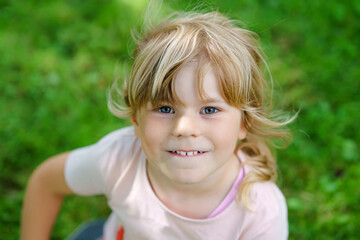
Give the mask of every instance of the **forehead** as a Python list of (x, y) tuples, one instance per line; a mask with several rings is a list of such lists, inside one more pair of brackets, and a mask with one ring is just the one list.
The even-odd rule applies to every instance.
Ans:
[(217, 78), (213, 68), (208, 64), (201, 66), (200, 67), (198, 61), (191, 61), (184, 64), (176, 75), (174, 79), (174, 90), (176, 95), (182, 103), (183, 102), (189, 100), (193, 100), (202, 101), (211, 99), (214, 100), (223, 100), (222, 94), (220, 93), (219, 82)]

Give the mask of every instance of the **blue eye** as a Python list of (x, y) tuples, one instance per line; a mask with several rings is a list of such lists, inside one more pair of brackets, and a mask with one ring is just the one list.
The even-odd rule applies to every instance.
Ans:
[(163, 107), (159, 107), (158, 110), (160, 113), (171, 114), (175, 113), (175, 112), (171, 107), (167, 106), (161, 106)]
[(203, 114), (213, 114), (219, 111), (219, 110), (213, 107), (206, 107), (200, 112)]

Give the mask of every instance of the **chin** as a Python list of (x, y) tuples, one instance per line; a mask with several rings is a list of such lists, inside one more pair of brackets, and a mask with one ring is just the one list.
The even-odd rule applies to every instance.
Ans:
[(206, 177), (201, 174), (197, 173), (192, 173), (194, 172), (189, 173), (189, 171), (184, 172), (183, 170), (181, 173), (175, 173), (170, 176), (169, 176), (173, 181), (178, 183), (179, 184), (195, 184), (201, 182)]

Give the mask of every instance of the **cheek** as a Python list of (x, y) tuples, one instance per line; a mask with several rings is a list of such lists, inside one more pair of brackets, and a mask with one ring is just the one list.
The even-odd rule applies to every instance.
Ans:
[(149, 148), (146, 150), (150, 151), (156, 146), (161, 145), (164, 140), (166, 136), (166, 126), (163, 122), (158, 119), (157, 119), (149, 117), (145, 118), (141, 126), (140, 127), (141, 135), (141, 139), (143, 143), (143, 148)]
[(237, 121), (236, 117), (235, 119), (228, 119), (228, 121), (223, 121), (220, 123), (216, 124), (216, 127), (213, 127), (213, 139), (215, 139), (218, 144), (219, 145), (223, 146), (225, 149), (229, 149), (232, 153), (234, 149), (235, 149), (239, 135), (240, 127), (240, 119)]

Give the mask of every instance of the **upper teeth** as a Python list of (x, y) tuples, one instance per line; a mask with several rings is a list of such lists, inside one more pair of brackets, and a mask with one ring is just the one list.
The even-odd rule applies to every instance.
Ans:
[(178, 154), (182, 155), (183, 156), (187, 155), (188, 156), (196, 155), (202, 152), (198, 151), (192, 151), (188, 152), (180, 151), (173, 151), (176, 152)]

